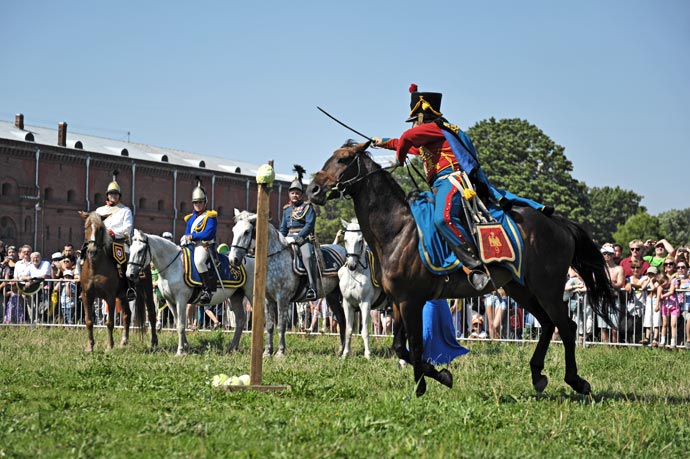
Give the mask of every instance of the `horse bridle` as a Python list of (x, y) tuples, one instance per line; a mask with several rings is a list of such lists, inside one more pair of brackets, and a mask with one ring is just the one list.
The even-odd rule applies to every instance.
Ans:
[[(152, 260), (152, 258), (150, 250), (150, 246), (148, 241), (148, 237), (141, 239), (136, 239), (141, 241), (146, 247), (142, 261), (142, 263), (137, 262), (133, 260), (128, 260), (128, 264), (138, 267), (140, 271), (143, 270), (146, 264), (145, 261), (148, 255), (149, 260)], [(158, 270), (159, 274), (163, 272), (169, 268), (177, 259), (182, 253), (182, 250), (178, 250), (177, 254), (172, 259), (164, 268)]]
[[(362, 237), (362, 248), (359, 253), (355, 253), (347, 252), (346, 257), (352, 256), (352, 257), (356, 258), (357, 262), (356, 263), (364, 269), (368, 269), (368, 261), (366, 257), (366, 251), (365, 247), (366, 247), (364, 239)], [(344, 232), (362, 233), (361, 229), (359, 230), (351, 230), (345, 229)], [(366, 264), (361, 263), (363, 258)]]
[(343, 181), (336, 179), (332, 189), (333, 189), (342, 194), (346, 192), (348, 187), (358, 183), (373, 174), (384, 171), (383, 167), (374, 169), (363, 175), (359, 175), (362, 173), (362, 167), (360, 158), (363, 153), (359, 152), (355, 155), (355, 160), (351, 161), (340, 174), (339, 178), (343, 176), (353, 164), (357, 163), (357, 173), (352, 177)]

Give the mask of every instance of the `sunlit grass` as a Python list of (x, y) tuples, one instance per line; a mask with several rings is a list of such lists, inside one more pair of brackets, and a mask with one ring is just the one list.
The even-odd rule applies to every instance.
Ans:
[(93, 355), (83, 353), (87, 335), (83, 329), (0, 328), (0, 454), (9, 457), (106, 457), (111, 458), (166, 457), (514, 457), (686, 457), (690, 447), (690, 353), (637, 348), (614, 349), (598, 346), (577, 351), (580, 374), (593, 385), (593, 397), (578, 396), (564, 382), (563, 346), (554, 345), (547, 356), (545, 372), (551, 380), (544, 394), (538, 397), (531, 387), (528, 363), (534, 345), (470, 343), (471, 353), (452, 362), (455, 386), (450, 390), (430, 380), (426, 396), (415, 398), (411, 369), (399, 370), (390, 351), (390, 337), (372, 340), (373, 359), (363, 359), (360, 338), (353, 339), (354, 357), (344, 360), (334, 357), (338, 346), (334, 336), (288, 335), (288, 358), (264, 360), (263, 384), (291, 386), (291, 391), (266, 393), (254, 391), (225, 392), (209, 386), (213, 374), (249, 374), (249, 334), (243, 338), (241, 353), (226, 354), (230, 336), (221, 332), (201, 332), (190, 334), (191, 353), (184, 357), (175, 357), (176, 335), (163, 332), (160, 351), (148, 351), (148, 339), (133, 339), (130, 346), (105, 353), (105, 331), (96, 331), (97, 347)]

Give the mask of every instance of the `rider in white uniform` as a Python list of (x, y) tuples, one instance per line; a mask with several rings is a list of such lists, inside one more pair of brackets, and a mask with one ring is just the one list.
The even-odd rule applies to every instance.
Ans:
[(211, 300), (213, 293), (216, 289), (216, 280), (207, 266), (207, 262), (210, 256), (209, 251), (215, 242), (217, 222), (217, 212), (213, 210), (207, 210), (207, 196), (205, 191), (201, 184), (201, 180), (197, 176), (197, 185), (194, 189), (192, 195), (192, 199), (194, 211), (183, 218), (187, 222), (186, 230), (181, 242), (182, 245), (192, 244), (195, 246), (194, 251), (194, 262), (202, 280), (204, 285), (204, 290), (198, 300), (198, 304), (208, 304)]
[[(121, 189), (116, 179), (118, 174), (116, 170), (113, 174), (113, 181), (109, 184), (106, 192), (107, 196), (107, 200), (105, 205), (97, 208), (95, 212), (101, 216), (105, 227), (114, 242), (122, 243), (125, 248), (125, 253), (128, 259), (129, 250), (133, 229), (133, 215), (130, 208), (120, 202), (121, 196)], [(131, 301), (135, 298), (136, 294), (131, 283), (128, 282), (127, 299)], [(126, 271), (126, 261), (120, 266), (123, 273)]]

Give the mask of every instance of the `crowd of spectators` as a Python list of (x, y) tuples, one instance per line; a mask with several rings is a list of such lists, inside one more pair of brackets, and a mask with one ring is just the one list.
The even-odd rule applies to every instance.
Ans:
[[(627, 244), (627, 250), (619, 244), (606, 243), (600, 248), (613, 286), (618, 291), (617, 302), (619, 313), (610, 315), (610, 324), (595, 315), (588, 304), (585, 284), (575, 270), (570, 269), (564, 285), (563, 301), (577, 325), (578, 335), (582, 341), (615, 344), (627, 343), (667, 349), (690, 348), (690, 279), (688, 275), (689, 247), (683, 246), (676, 249), (664, 239), (658, 241), (634, 239)], [(83, 324), (83, 309), (80, 298), (78, 253), (70, 243), (47, 258), (27, 245), (7, 246), (0, 240), (0, 292), (2, 296), (0, 323), (11, 324), (41, 322), (59, 324)], [(539, 330), (539, 323), (500, 290), (481, 297), (449, 301), (458, 339), (532, 339)], [(297, 332), (337, 332), (338, 325), (324, 299), (311, 302), (293, 304), (288, 327)], [(190, 315), (190, 328), (229, 329), (239, 326), (249, 329), (251, 321), (251, 305), (247, 304), (247, 324), (236, 324), (227, 304), (200, 308)], [(382, 311), (372, 311), (372, 334), (377, 335), (392, 334), (392, 310)], [(158, 291), (155, 299), (159, 307), (159, 327), (174, 327), (172, 312)], [(103, 323), (107, 312), (97, 307), (96, 323)], [(156, 279), (154, 266), (154, 288)]]

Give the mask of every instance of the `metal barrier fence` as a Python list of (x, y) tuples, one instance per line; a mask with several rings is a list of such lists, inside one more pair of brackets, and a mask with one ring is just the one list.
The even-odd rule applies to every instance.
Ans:
[[(676, 336), (676, 344), (685, 343), (690, 348), (687, 335), (690, 322), (690, 290), (678, 289), (675, 297), (681, 312), (675, 321), (675, 334), (671, 329), (672, 321), (662, 319), (660, 310), (656, 311), (656, 292), (642, 291), (618, 291), (619, 314), (612, 316), (613, 328), (594, 315), (585, 293), (565, 294), (563, 300), (577, 326), (579, 345), (597, 344), (630, 345), (661, 343), (661, 337), (666, 336), (665, 344), (670, 344), (672, 335)], [(2, 288), (0, 323), (7, 325), (84, 326), (84, 312), (78, 281), (59, 279), (47, 279), (41, 282), (5, 281)], [(491, 294), (467, 299), (449, 300), (458, 340), (479, 340), (486, 339), (519, 342), (536, 341), (541, 334), (541, 325), (532, 315), (522, 309), (509, 297)], [(240, 326), (249, 330), (251, 322), (250, 306), (245, 324), (237, 324), (227, 302), (216, 306), (200, 306), (188, 321), (188, 328), (209, 329), (221, 328), (227, 330)], [(308, 332), (313, 320), (312, 309), (308, 303), (294, 303), (288, 315), (288, 329), (293, 333)], [(392, 312), (388, 311), (373, 311), (370, 332), (373, 336), (386, 336), (392, 333)], [(157, 301), (159, 328), (175, 329), (174, 316), (167, 305)], [(109, 313), (104, 302), (96, 298), (94, 325), (103, 327)], [(328, 323), (333, 320), (328, 313), (324, 318), (320, 313), (313, 331), (333, 332)], [(115, 325), (120, 326), (120, 312), (115, 311)], [(353, 330), (359, 331), (361, 322), (359, 316)]]

